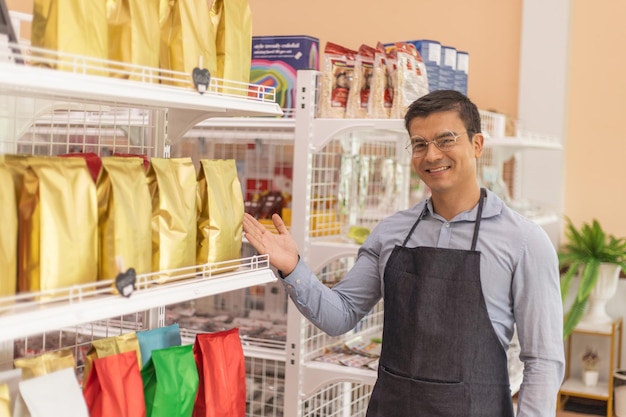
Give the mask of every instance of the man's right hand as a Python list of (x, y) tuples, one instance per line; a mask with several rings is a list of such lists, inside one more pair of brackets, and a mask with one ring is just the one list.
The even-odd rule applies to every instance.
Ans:
[(243, 224), (243, 229), (248, 242), (261, 254), (268, 254), (271, 265), (278, 269), (284, 275), (289, 275), (296, 267), (298, 260), (298, 249), (296, 243), (281, 218), (278, 214), (272, 214), (272, 220), (279, 234), (275, 234), (269, 231), (252, 216), (248, 213), (244, 213)]

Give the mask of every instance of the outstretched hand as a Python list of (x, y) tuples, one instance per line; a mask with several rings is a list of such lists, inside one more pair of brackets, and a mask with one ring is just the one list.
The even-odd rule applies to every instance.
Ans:
[(279, 234), (275, 234), (269, 231), (252, 216), (248, 213), (244, 213), (243, 224), (243, 228), (246, 238), (255, 249), (261, 254), (267, 254), (271, 264), (285, 275), (289, 275), (296, 267), (298, 260), (298, 249), (296, 243), (279, 215), (273, 213), (272, 220)]

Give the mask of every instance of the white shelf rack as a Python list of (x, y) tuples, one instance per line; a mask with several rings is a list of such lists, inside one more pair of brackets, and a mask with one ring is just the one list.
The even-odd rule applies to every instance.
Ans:
[[(240, 259), (241, 265), (234, 271), (220, 273), (220, 264), (210, 264), (148, 274), (138, 275), (135, 291), (127, 298), (113, 291), (113, 280), (106, 280), (44, 292), (28, 293), (0, 299), (0, 342), (31, 336), (48, 331), (143, 311), (150, 309), (275, 281), (276, 277), (269, 267), (269, 259), (266, 255)], [(171, 278), (163, 277), (171, 273)]]

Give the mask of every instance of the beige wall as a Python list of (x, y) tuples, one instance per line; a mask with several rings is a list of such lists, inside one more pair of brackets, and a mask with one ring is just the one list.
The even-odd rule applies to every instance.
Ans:
[(565, 211), (576, 223), (597, 218), (604, 226), (606, 230), (618, 236), (626, 236), (626, 76), (625, 68), (626, 60), (623, 45), (626, 35), (626, 27), (623, 22), (626, 11), (626, 2), (590, 2), (586, 0), (573, 0), (569, 93), (569, 110), (568, 137), (566, 143)]
[[(434, 39), (470, 53), (469, 95), (482, 108), (489, 108), (517, 116), (521, 14), (522, 0), (423, 1), (389, 0), (383, 2), (339, 1), (250, 0), (253, 16), (253, 34), (258, 35), (309, 35), (319, 37), (322, 50), (327, 40), (355, 49), (361, 44), (423, 38)], [(623, 53), (619, 47), (626, 34), (622, 19), (626, 14), (626, 2), (612, 2), (611, 7), (585, 0), (572, 0), (572, 16), (570, 54), (568, 116), (566, 145), (565, 213), (577, 223), (595, 218), (600, 220), (609, 232), (626, 237), (626, 221), (622, 213), (626, 204), (626, 128), (623, 122), (623, 99), (626, 95)], [(33, 0), (8, 0), (9, 9), (30, 12)], [(542, 166), (547, 176), (559, 175)], [(604, 148), (595, 145), (605, 143)]]

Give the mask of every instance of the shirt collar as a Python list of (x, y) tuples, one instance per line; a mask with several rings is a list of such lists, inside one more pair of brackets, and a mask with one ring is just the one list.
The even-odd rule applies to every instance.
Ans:
[[(483, 207), (482, 218), (489, 218), (500, 214), (504, 206), (504, 202), (500, 199), (498, 195), (487, 189), (487, 192)], [(477, 215), (478, 203), (471, 209), (460, 213), (451, 220), (451, 222), (462, 221), (474, 221)], [(442, 220), (441, 216), (434, 213), (432, 203), (432, 199), (429, 197), (426, 203), (428, 213), (434, 217)]]

